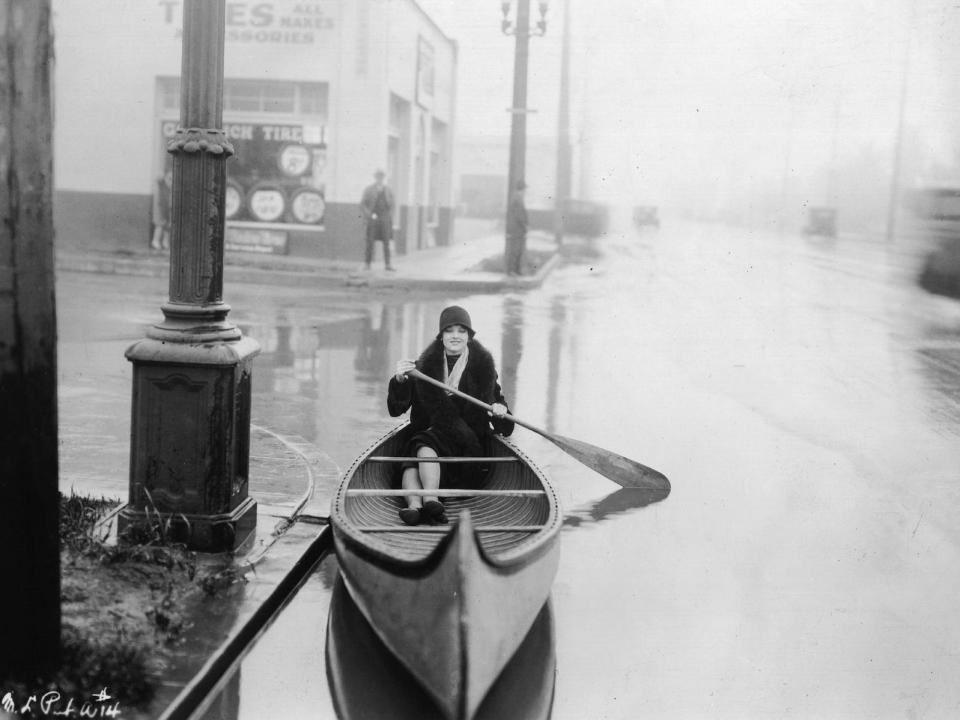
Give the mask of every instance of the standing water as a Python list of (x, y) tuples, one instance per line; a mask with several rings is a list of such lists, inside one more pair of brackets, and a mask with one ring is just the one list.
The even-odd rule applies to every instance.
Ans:
[[(494, 355), (513, 414), (539, 427), (619, 453), (666, 473), (673, 485), (666, 500), (620, 489), (534, 433), (518, 428), (513, 437), (557, 485), (566, 515), (550, 620), (533, 645), (532, 676), (513, 675), (526, 689), (549, 686), (555, 660), (554, 720), (593, 718), (949, 717), (959, 705), (960, 619), (955, 610), (960, 590), (959, 468), (960, 303), (925, 294), (913, 284), (910, 254), (864, 239), (842, 237), (832, 242), (698, 225), (675, 226), (665, 218), (663, 229), (625, 232), (563, 247), (566, 260), (540, 289), (524, 293), (423, 298), (241, 286), (229, 290), (233, 319), (265, 348), (254, 366), (254, 421), (281, 435), (300, 435), (329, 454), (342, 469), (396, 422), (385, 411), (386, 384), (398, 358), (414, 358), (435, 333), (439, 311), (455, 303), (470, 310), (479, 339)], [(328, 621), (338, 607), (339, 627), (358, 627), (338, 591), (336, 561), (325, 559), (245, 659), (211, 712), (238, 718), (335, 718), (331, 688), (364, 675), (363, 662), (348, 677), (327, 669)], [(369, 678), (394, 676), (371, 640)]]

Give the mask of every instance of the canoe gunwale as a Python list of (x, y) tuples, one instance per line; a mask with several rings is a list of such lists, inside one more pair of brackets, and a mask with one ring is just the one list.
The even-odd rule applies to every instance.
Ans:
[[(360, 529), (345, 513), (344, 504), (351, 482), (358, 468), (382, 445), (404, 430), (409, 425), (406, 421), (396, 426), (375, 441), (353, 462), (344, 475), (332, 503), (330, 520), (335, 536), (357, 555), (395, 574), (410, 577), (428, 576), (440, 563), (454, 535), (456, 520), (434, 549), (424, 557), (415, 559), (399, 557), (389, 551), (389, 545), (382, 540), (383, 533), (370, 534)], [(484, 550), (477, 531), (471, 534), (482, 559), (494, 572), (508, 574), (516, 569), (536, 561), (549, 552), (562, 526), (562, 517), (559, 511), (559, 499), (555, 490), (544, 474), (523, 451), (506, 438), (495, 434), (494, 441), (500, 443), (534, 474), (543, 490), (548, 503), (549, 515), (542, 524), (542, 529), (514, 547), (499, 553), (494, 557)], [(444, 496), (441, 488), (439, 495)]]

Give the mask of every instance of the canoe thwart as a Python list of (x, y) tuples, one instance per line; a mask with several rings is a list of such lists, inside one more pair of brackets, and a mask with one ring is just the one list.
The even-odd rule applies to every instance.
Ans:
[(418, 457), (396, 456), (371, 456), (365, 459), (369, 462), (415, 462), (448, 463), (452, 464), (463, 463), (516, 463), (520, 460), (515, 457), (503, 457), (499, 456), (491, 457)]
[[(363, 532), (376, 533), (396, 532), (405, 533), (447, 533), (451, 531), (449, 525), (421, 525), (417, 526), (397, 525), (371, 525), (369, 526), (356, 526), (356, 529)], [(473, 530), (480, 533), (497, 532), (515, 532), (534, 533), (544, 530), (544, 525), (499, 525), (497, 526), (474, 526)]]
[(346, 490), (346, 496), (402, 497), (415, 496), (464, 497), (482, 497), (486, 496), (501, 497), (514, 497), (545, 496), (545, 490), (491, 490), (469, 489), (372, 489), (355, 488)]

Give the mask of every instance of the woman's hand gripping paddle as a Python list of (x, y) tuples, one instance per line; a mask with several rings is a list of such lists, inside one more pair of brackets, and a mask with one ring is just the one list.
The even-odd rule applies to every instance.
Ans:
[[(544, 437), (576, 460), (622, 487), (670, 492), (670, 481), (661, 473), (640, 463), (604, 449), (596, 447), (584, 442), (550, 433), (506, 413), (503, 417)], [(439, 387), (492, 412), (492, 407), (476, 398), (460, 391), (424, 374), (418, 370), (412, 368), (407, 374), (420, 380)]]

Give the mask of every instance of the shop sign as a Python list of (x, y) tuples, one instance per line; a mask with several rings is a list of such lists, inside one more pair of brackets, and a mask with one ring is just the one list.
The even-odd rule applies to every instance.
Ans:
[[(282, 224), (290, 229), (322, 229), (324, 222), (326, 187), (327, 153), (324, 128), (316, 125), (277, 123), (226, 123), (222, 129), (234, 148), (234, 154), (227, 162), (227, 184), (225, 200), (225, 219), (230, 222)], [(175, 135), (179, 123), (165, 120), (162, 124), (162, 137), (166, 141)]]
[(239, 251), (266, 254), (287, 254), (288, 233), (282, 230), (257, 228), (253, 227), (237, 227), (228, 225), (225, 230), (224, 246), (226, 251)]
[[(317, 43), (324, 35), (335, 29), (337, 3), (333, 0), (315, 0), (311, 2), (297, 2), (293, 0), (276, 0), (269, 2), (227, 0), (225, 7), (225, 39), (227, 43), (248, 44), (301, 45)], [(159, 0), (158, 4), (165, 24), (173, 30), (175, 38), (182, 38), (183, 0)]]

